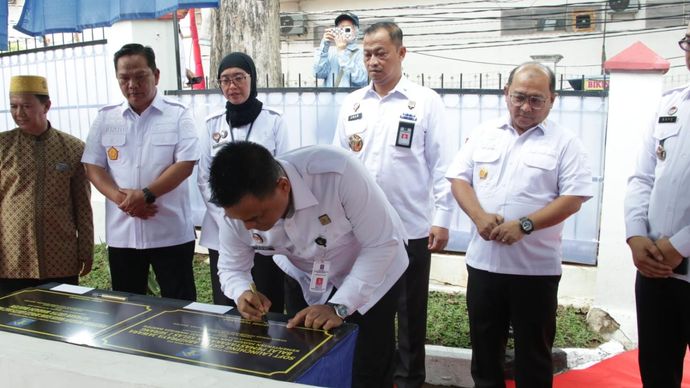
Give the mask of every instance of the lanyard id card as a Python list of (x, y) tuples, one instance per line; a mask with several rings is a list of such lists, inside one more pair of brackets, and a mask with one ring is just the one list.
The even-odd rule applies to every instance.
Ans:
[(327, 288), (330, 265), (329, 262), (321, 259), (317, 259), (314, 263), (311, 279), (310, 286), (310, 292), (316, 292), (321, 293), (325, 292)]
[(414, 131), (415, 123), (410, 121), (400, 120), (398, 130), (396, 138), (396, 146), (411, 148)]

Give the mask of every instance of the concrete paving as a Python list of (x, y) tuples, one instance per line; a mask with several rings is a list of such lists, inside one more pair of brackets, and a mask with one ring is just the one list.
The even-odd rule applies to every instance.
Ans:
[[(471, 349), (452, 348), (430, 345), (426, 345), (426, 364), (427, 374), (426, 383), (431, 387), (472, 387), (473, 383), (470, 372), (471, 354)], [(569, 348), (563, 349), (554, 349), (554, 365), (558, 373), (574, 369), (583, 369), (605, 359), (625, 351), (624, 346), (616, 341), (610, 341), (592, 349)]]

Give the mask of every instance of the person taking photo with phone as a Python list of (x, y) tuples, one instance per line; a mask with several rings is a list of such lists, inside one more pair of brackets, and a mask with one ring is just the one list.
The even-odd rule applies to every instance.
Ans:
[(330, 87), (362, 87), (368, 84), (367, 72), (363, 60), (363, 53), (357, 42), (359, 19), (355, 14), (346, 11), (335, 18), (335, 28), (329, 28), (325, 30), (321, 43), (315, 54), (313, 71), (317, 79), (324, 80), (323, 86)]

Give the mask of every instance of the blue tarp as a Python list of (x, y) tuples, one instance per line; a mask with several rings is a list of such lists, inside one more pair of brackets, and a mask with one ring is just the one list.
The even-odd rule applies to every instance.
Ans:
[(321, 387), (338, 388), (350, 388), (352, 384), (352, 373), (355, 347), (359, 329), (357, 328), (345, 338), (330, 351), (324, 355), (297, 379), (296, 382), (302, 384), (313, 385)]
[(122, 20), (145, 19), (154, 19), (179, 9), (218, 7), (219, 1), (199, 0), (63, 0), (26, 0), (18, 23), (14, 28), (26, 34), (33, 36), (39, 36), (51, 33), (66, 32), (80, 32), (88, 28), (110, 26), (114, 23)]
[(8, 0), (0, 0), (0, 51), (6, 51), (8, 48), (8, 29), (7, 31), (8, 23)]

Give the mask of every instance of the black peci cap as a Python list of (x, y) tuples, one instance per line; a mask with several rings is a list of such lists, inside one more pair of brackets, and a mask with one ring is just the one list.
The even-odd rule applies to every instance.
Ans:
[(347, 19), (351, 20), (356, 27), (359, 27), (359, 18), (354, 14), (350, 12), (345, 12), (341, 14), (335, 19), (335, 26), (337, 26), (342, 20)]

